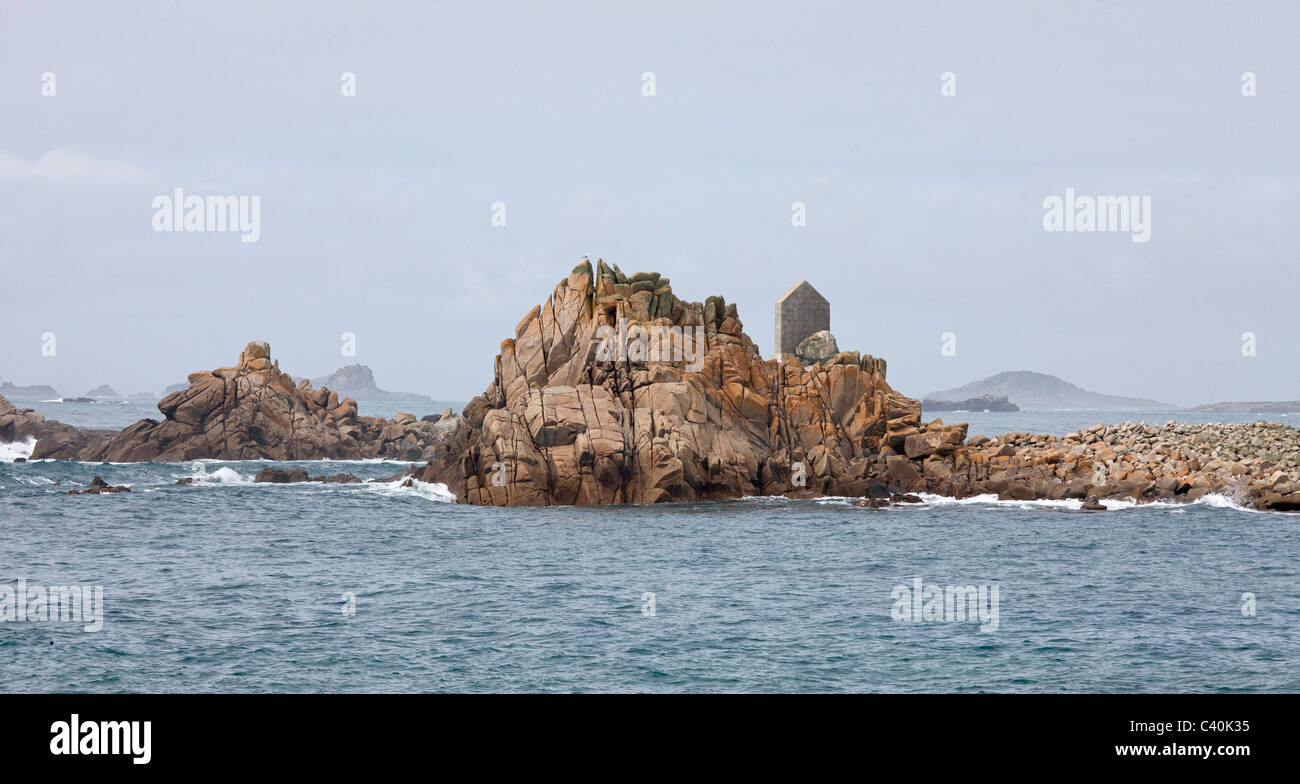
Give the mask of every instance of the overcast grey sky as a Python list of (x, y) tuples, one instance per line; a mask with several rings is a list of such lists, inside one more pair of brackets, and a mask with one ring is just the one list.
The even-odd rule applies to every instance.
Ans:
[[(744, 324), (765, 355), (772, 350), (773, 300), (803, 277), (829, 297), (839, 346), (886, 357), (893, 386), (913, 397), (1007, 369), (1046, 371), (1094, 390), (1193, 404), (1217, 399), (1300, 399), (1298, 176), (1299, 15), (1293, 2), (757, 3), (753, 2), (59, 3), (6, 0), (0, 32), (0, 378), (77, 394), (104, 382), (121, 392), (158, 391), (193, 371), (231, 363), (247, 340), (266, 339), (287, 373), (318, 376), (355, 360), (372, 366), (382, 387), (466, 400), (487, 386), (498, 345), (584, 254), (671, 277), (677, 295), (697, 301), (717, 292), (738, 304)], [(243, 244), (236, 233), (155, 233), (151, 200), (180, 186), (190, 195), (259, 194), (261, 240)], [(1078, 194), (1151, 196), (1151, 240), (1134, 244), (1127, 233), (1045, 232), (1043, 199), (1072, 187)], [(340, 356), (340, 334), (356, 334), (356, 359)], [(791, 226), (791, 203), (807, 204), (807, 226)], [(1241, 334), (1256, 333), (1257, 357), (1243, 357)], [(506, 204), (506, 227), (490, 225), (492, 203)], [(955, 333), (957, 356), (940, 355), (942, 333)], [(356, 96), (341, 95), (341, 73), (356, 74)], [(1242, 72), (1256, 73), (1256, 96), (1242, 96)], [(56, 356), (42, 356), (42, 333), (56, 334)], [(943, 73), (955, 74), (956, 96), (941, 96)], [(45, 72), (55, 74), (55, 96), (41, 95)], [(643, 73), (655, 73), (655, 95), (643, 96)]]

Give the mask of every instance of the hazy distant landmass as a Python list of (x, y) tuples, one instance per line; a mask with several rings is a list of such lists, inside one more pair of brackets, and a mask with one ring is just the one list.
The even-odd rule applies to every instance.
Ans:
[(191, 385), (187, 382), (179, 382), (181, 383), (174, 384), (167, 387), (163, 390), (163, 397), (176, 392), (187, 390)]
[(329, 376), (310, 379), (312, 385), (318, 389), (323, 386), (337, 393), (340, 398), (351, 398), (355, 400), (380, 401), (407, 401), (432, 402), (432, 398), (425, 394), (387, 391), (377, 387), (372, 370), (368, 366), (356, 364), (341, 368)]
[(86, 392), (84, 397), (100, 399), (111, 399), (115, 400), (124, 399), (124, 397), (120, 395), (109, 385), (101, 385)]
[(1295, 413), (1300, 412), (1300, 401), (1273, 401), (1271, 402), (1221, 402), (1196, 406), (1189, 410), (1201, 412), (1222, 413)]
[(1179, 408), (1171, 404), (1147, 399), (1109, 395), (1088, 391), (1055, 376), (1029, 371), (1010, 371), (1000, 373), (956, 388), (929, 393), (925, 399), (955, 401), (986, 396), (1005, 397), (1023, 409), (1040, 410), (1072, 409), (1089, 410), (1172, 410)]
[(47, 385), (18, 386), (8, 381), (0, 382), (0, 396), (10, 399), (25, 400), (47, 400), (62, 397), (53, 387)]
[(949, 400), (925, 398), (921, 403), (923, 411), (942, 411), (1015, 412), (1021, 409), (1005, 396), (982, 395), (977, 397), (960, 400)]

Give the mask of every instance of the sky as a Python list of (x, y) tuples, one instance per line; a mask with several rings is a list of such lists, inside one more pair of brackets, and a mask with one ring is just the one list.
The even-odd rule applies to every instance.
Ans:
[[(194, 371), (232, 364), (248, 340), (268, 340), (284, 372), (310, 378), (358, 361), (371, 367), (381, 388), (466, 401), (489, 384), (498, 346), (584, 255), (667, 276), (682, 299), (724, 295), (764, 354), (772, 352), (774, 299), (803, 278), (827, 296), (839, 348), (886, 357), (892, 386), (914, 397), (1010, 369), (1046, 372), (1095, 391), (1177, 402), (1299, 399), (1300, 108), (1300, 10), (1291, 2), (862, 3), (659, 2), (102, 3), (7, 0), (0, 21), (0, 379), (78, 394), (106, 382), (121, 393), (158, 392)], [(1150, 239), (1134, 243), (1133, 232), (1046, 231), (1045, 199), (1076, 195), (1150, 197)], [(155, 196), (258, 196), (258, 241), (231, 232), (155, 231)], [(795, 225), (794, 203), (804, 204), (807, 225)]]

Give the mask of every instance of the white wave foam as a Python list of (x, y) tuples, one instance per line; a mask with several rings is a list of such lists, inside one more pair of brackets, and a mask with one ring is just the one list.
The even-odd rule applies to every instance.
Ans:
[[(998, 494), (989, 493), (960, 499), (926, 493), (917, 493), (926, 504), (934, 506), (975, 505), (988, 505), (1018, 508), (1038, 508), (1080, 510), (1084, 502), (1078, 499), (999, 500)], [(1104, 498), (1099, 501), (1106, 506), (1108, 510), (1128, 509), (1140, 506), (1146, 508), (1176, 508), (1186, 505), (1182, 503), (1163, 501), (1139, 503), (1131, 499), (1116, 499)]]
[(33, 452), (36, 442), (35, 437), (30, 437), (24, 442), (15, 442), (4, 444), (0, 444), (0, 462), (12, 462), (18, 458), (28, 459)]
[(194, 485), (203, 486), (238, 485), (249, 484), (253, 481), (227, 466), (222, 466), (213, 471), (209, 472), (206, 465), (200, 463), (197, 467), (198, 470), (188, 476)]
[(1237, 511), (1256, 513), (1265, 513), (1265, 511), (1242, 505), (1230, 497), (1221, 494), (1210, 493), (1193, 502), (1193, 504), (1210, 506), (1210, 507), (1231, 509)]
[[(1054, 508), (1080, 510), (1084, 501), (1076, 499), (1044, 500), (999, 500), (997, 494), (984, 494), (961, 499), (925, 493), (918, 493), (925, 503), (932, 506), (989, 505), (1022, 508)], [(1167, 500), (1147, 502), (1139, 502), (1132, 499), (1121, 499), (1103, 498), (1098, 500), (1110, 510), (1119, 510), (1136, 508), (1181, 510), (1189, 506), (1200, 505), (1245, 512), (1258, 513), (1262, 511), (1241, 504), (1228, 496), (1211, 493), (1189, 503)]]
[(411, 478), (411, 487), (403, 487), (407, 479), (401, 479), (390, 482), (370, 482), (359, 485), (344, 485), (343, 487), (354, 488), (359, 487), (364, 490), (375, 492), (388, 496), (404, 496), (412, 493), (424, 499), (442, 503), (455, 503), (456, 499), (454, 495), (444, 483), (427, 483)]

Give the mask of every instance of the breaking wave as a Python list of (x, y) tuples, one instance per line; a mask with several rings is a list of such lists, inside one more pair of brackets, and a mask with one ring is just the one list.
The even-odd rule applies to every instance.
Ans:
[(36, 438), (30, 437), (25, 441), (0, 444), (0, 462), (12, 462), (19, 458), (29, 459), (33, 452), (36, 442)]

